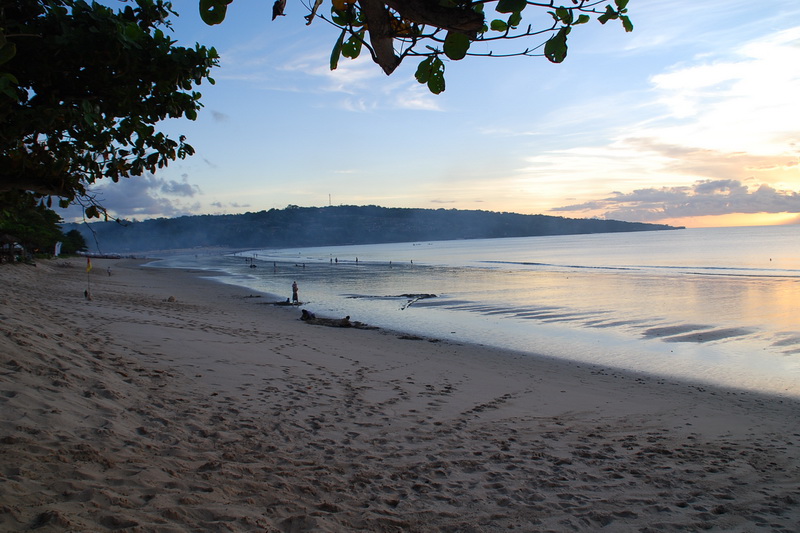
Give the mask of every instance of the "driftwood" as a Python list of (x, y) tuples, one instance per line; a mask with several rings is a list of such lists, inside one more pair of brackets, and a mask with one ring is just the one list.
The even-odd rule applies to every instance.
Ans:
[(308, 315), (304, 314), (302, 320), (308, 324), (332, 327), (339, 327), (374, 330), (379, 328), (375, 326), (371, 326), (362, 322), (350, 320), (349, 316), (341, 319), (319, 318), (309, 313)]

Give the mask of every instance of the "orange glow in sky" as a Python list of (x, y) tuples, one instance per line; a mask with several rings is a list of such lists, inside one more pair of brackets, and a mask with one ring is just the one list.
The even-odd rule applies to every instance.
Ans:
[(684, 226), (689, 228), (720, 227), (759, 226), (777, 225), (800, 224), (800, 216), (796, 213), (760, 213), (756, 214), (735, 214), (712, 216), (702, 216), (671, 219), (665, 219), (661, 222), (673, 226)]

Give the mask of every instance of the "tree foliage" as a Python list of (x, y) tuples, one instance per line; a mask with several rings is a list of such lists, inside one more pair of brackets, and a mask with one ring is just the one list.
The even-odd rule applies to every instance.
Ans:
[(70, 254), (87, 250), (87, 243), (82, 233), (74, 228), (63, 234), (61, 226), (63, 220), (56, 212), (46, 207), (31, 194), (16, 197), (13, 203), (2, 197), (10, 193), (0, 193), (0, 203), (5, 203), (8, 207), (0, 211), (0, 234), (12, 237), (27, 250), (32, 253), (53, 253), (56, 242), (62, 241), (62, 254)]
[[(329, 15), (321, 9), (326, 0), (312, 0), (313, 5), (301, 0), (308, 9), (307, 24), (318, 18), (338, 28), (339, 34), (331, 53), (330, 68), (335, 70), (341, 57), (356, 59), (365, 48), (386, 74), (391, 74), (407, 56), (421, 58), (415, 78), (437, 95), (445, 90), (445, 60), (460, 60), (468, 56), (506, 57), (511, 56), (543, 56), (553, 63), (564, 62), (568, 51), (568, 37), (573, 28), (595, 19), (602, 24), (618, 19), (626, 31), (632, 31), (633, 25), (627, 13), (628, 0), (569, 0), (542, 2), (523, 0), (330, 0)], [(200, 13), (206, 23), (211, 25), (223, 22), (232, 0), (200, 0)], [(284, 14), (286, 0), (275, 0), (272, 20)], [(504, 43), (524, 43), (508, 52)], [(495, 45), (503, 49), (492, 50)]]
[[(27, 250), (33, 253), (46, 252), (52, 252), (56, 243), (64, 238), (59, 225), (62, 221), (58, 214), (44, 206), (31, 195), (24, 195), (14, 205), (0, 212), (0, 234), (6, 234), (12, 236)], [(0, 201), (4, 200), (0, 194)]]
[(156, 124), (164, 119), (184, 117), (194, 120), (201, 105), (194, 87), (209, 77), (210, 69), (218, 63), (217, 51), (196, 44), (193, 48), (179, 47), (163, 30), (169, 28), (168, 16), (175, 15), (170, 2), (162, 0), (133, 0), (120, 11), (82, 0), (13, 0), (0, 3), (0, 192), (7, 202), (25, 204), (28, 194), (50, 206), (54, 196), (64, 208), (73, 200), (87, 199), (85, 213), (89, 218), (99, 216), (102, 209), (86, 196), (88, 186), (101, 179), (117, 180), (154, 171), (195, 152), (182, 135), (177, 141), (156, 130)]
[(73, 254), (77, 252), (84, 252), (88, 250), (86, 241), (83, 235), (77, 229), (71, 229), (64, 234), (63, 238), (62, 253), (65, 254)]

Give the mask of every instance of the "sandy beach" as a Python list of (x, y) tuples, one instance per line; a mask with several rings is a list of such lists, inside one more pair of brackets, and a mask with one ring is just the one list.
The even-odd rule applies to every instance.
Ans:
[[(201, 278), (198, 273), (142, 267), (142, 261), (93, 259), (93, 271), (87, 274), (84, 260), (70, 259), (0, 267), (0, 531), (256, 532), (355, 531), (404, 532), (581, 531), (648, 532), (662, 531), (795, 532), (800, 519), (800, 401), (724, 389), (486, 348), (417, 338), (382, 330), (311, 325), (300, 320), (300, 309), (272, 305), (268, 297)], [(92, 300), (83, 298), (89, 277)], [(369, 324), (369, 316), (351, 318)]]

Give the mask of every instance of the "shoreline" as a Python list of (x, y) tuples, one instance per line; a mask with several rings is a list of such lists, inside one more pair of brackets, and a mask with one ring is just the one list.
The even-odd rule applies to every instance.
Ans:
[[(394, 322), (373, 317), (376, 323), (367, 320), (366, 325), (398, 336), (417, 337), (436, 342), (475, 346), (516, 355), (521, 355), (596, 368), (637, 377), (658, 379), (739, 392), (749, 392), (791, 400), (800, 401), (800, 391), (795, 380), (788, 376), (787, 371), (796, 372), (796, 368), (775, 367), (776, 355), (768, 365), (749, 364), (730, 367), (713, 363), (721, 354), (711, 355), (707, 361), (684, 354), (675, 367), (672, 363), (676, 344), (698, 345), (711, 339), (718, 341), (739, 336), (747, 327), (703, 326), (699, 332), (697, 322), (687, 321), (665, 326), (656, 321), (650, 326), (641, 329), (638, 334), (649, 341), (664, 340), (654, 346), (643, 344), (632, 347), (631, 338), (613, 337), (598, 338), (603, 332), (603, 328), (595, 329), (568, 325), (559, 330), (557, 324), (536, 324), (540, 329), (528, 339), (514, 337), (515, 343), (509, 341), (510, 336), (494, 337), (467, 331), (473, 325), (477, 331), (486, 326), (481, 319), (454, 327), (450, 323), (438, 328), (406, 324), (406, 329)], [(186, 272), (205, 273), (209, 279), (230, 287), (236, 287), (275, 299), (274, 305), (293, 307), (278, 294), (262, 290), (245, 280), (234, 281), (240, 276), (222, 267), (214, 267), (204, 270), (191, 267), (159, 266), (158, 262), (166, 259), (153, 258), (150, 264), (153, 268), (177, 269)], [(336, 315), (317, 309), (314, 304), (306, 302), (297, 308), (305, 308), (323, 318), (336, 321), (346, 315), (356, 314), (363, 320), (366, 313), (356, 307), (340, 306), (341, 313)], [(575, 341), (576, 335), (579, 340), (565, 348), (564, 337)], [(602, 348), (605, 354), (601, 359), (586, 354), (599, 353)], [(554, 315), (553, 322), (558, 322), (558, 315)], [(751, 346), (751, 351), (756, 352), (758, 347)], [(297, 262), (285, 260), (286, 265)]]
[[(510, 529), (544, 531), (648, 530), (791, 531), (800, 518), (800, 401), (691, 383), (473, 345), (403, 338), (400, 332), (311, 326), (299, 320), (300, 310), (261, 304), (250, 289), (202, 279), (203, 272), (142, 266), (152, 260), (97, 260), (88, 276), (80, 260), (66, 260), (73, 267), (58, 267), (58, 261), (0, 268), (0, 275), (11, 292), (3, 296), (0, 446), (1, 451), (0, 528), (49, 530), (216, 531), (497, 531)], [(82, 299), (87, 276), (92, 278), (93, 301)]]

